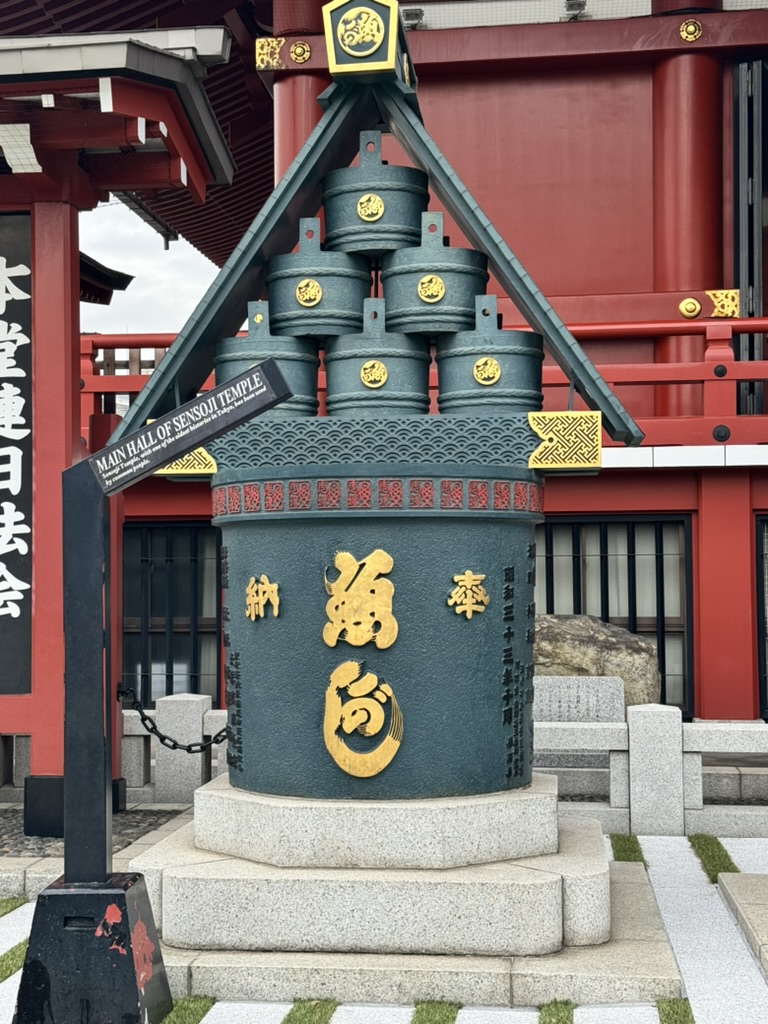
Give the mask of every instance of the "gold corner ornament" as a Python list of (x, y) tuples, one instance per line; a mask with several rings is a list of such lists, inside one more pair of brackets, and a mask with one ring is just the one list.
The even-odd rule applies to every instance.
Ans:
[(213, 475), (217, 470), (216, 460), (209, 454), (205, 448), (200, 447), (163, 467), (155, 471), (155, 476), (178, 477), (196, 477)]
[(712, 318), (738, 318), (740, 315), (740, 293), (738, 289), (727, 289), (725, 290), (710, 290), (706, 291), (707, 296), (712, 300), (713, 306), (713, 310), (711, 314)]
[(279, 54), (285, 42), (285, 37), (260, 37), (255, 40), (255, 66), (257, 71), (272, 70), (283, 70), (287, 67)]
[(374, 222), (379, 220), (383, 215), (385, 210), (385, 206), (381, 197), (374, 193), (369, 192), (362, 195), (358, 201), (356, 209), (359, 218), (366, 222)]
[(457, 584), (447, 599), (448, 606), (453, 608), (457, 615), (464, 614), (469, 621), (475, 613), (482, 613), (490, 602), (490, 598), (482, 585), (482, 581), (486, 578), (486, 574), (478, 574), (466, 569), (465, 572), (453, 576), (453, 582)]
[(296, 298), (300, 305), (307, 307), (312, 307), (316, 305), (321, 301), (323, 293), (321, 285), (315, 279), (302, 279), (296, 287), (295, 292)]
[(376, 549), (359, 562), (349, 552), (339, 551), (334, 555), (334, 565), (339, 574), (335, 581), (330, 581), (326, 569), (325, 586), (330, 598), (326, 605), (327, 619), (322, 635), (327, 646), (334, 647), (340, 639), (356, 647), (372, 641), (378, 649), (385, 649), (393, 644), (398, 634), (398, 624), (392, 612), (394, 586), (391, 581), (381, 578), (392, 570), (394, 563), (392, 557), (381, 549)]
[(564, 411), (560, 412), (532, 412), (527, 415), (530, 428), (543, 440), (529, 457), (528, 468), (536, 470), (586, 470), (599, 469), (601, 465), (601, 413), (592, 411)]
[(419, 281), (417, 285), (417, 292), (418, 296), (423, 302), (432, 304), (438, 302), (444, 297), (446, 290), (444, 281), (439, 275), (425, 275)]
[[(403, 716), (391, 686), (373, 673), (365, 671), (365, 665), (354, 661), (344, 661), (332, 672), (325, 696), (323, 735), (326, 748), (337, 766), (349, 775), (361, 778), (369, 778), (378, 774), (389, 765), (400, 747), (403, 737)], [(390, 712), (389, 727), (383, 739), (374, 749), (367, 751), (352, 750), (344, 741), (344, 736), (355, 732), (366, 738), (377, 736), (385, 726), (385, 709), (388, 704)], [(351, 699), (343, 701), (342, 695)]]
[(362, 365), (360, 372), (360, 378), (363, 384), (368, 388), (377, 389), (383, 386), (388, 378), (388, 372), (384, 363), (378, 360), (370, 360)]
[(693, 18), (685, 20), (680, 26), (679, 33), (681, 38), (687, 42), (693, 42), (699, 39), (703, 31), (703, 27), (700, 21)]
[(700, 302), (695, 297), (688, 297), (680, 302), (678, 309), (681, 315), (687, 319), (695, 319), (700, 315), (702, 307)]
[(501, 376), (501, 366), (495, 358), (491, 357), (482, 357), (475, 362), (473, 369), (473, 376), (476, 382), (485, 386), (490, 386), (498, 382)]
[(297, 40), (290, 46), (289, 53), (291, 60), (295, 63), (300, 65), (306, 63), (311, 58), (311, 48), (308, 42), (301, 40)]

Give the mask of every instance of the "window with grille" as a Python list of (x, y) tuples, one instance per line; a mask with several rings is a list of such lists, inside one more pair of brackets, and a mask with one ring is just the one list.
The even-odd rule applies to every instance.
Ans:
[(126, 524), (124, 528), (123, 585), (123, 686), (133, 688), (144, 706), (151, 707), (158, 697), (180, 693), (210, 694), (214, 707), (218, 706), (219, 644), (220, 543), (218, 530), (208, 524), (185, 524), (170, 525)]
[(656, 644), (661, 675), (661, 702), (681, 707), (684, 716), (691, 717), (693, 709), (692, 651), (692, 592), (690, 558), (690, 522), (688, 518), (614, 518), (582, 517), (565, 519), (551, 517), (537, 529), (536, 612), (559, 615), (588, 614), (647, 637)]

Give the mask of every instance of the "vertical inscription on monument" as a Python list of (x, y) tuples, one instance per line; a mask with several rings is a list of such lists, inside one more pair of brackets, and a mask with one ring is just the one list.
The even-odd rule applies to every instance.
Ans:
[(31, 532), (32, 508), (32, 443), (31, 274), (30, 219), (28, 215), (8, 214), (0, 216), (0, 378), (0, 646), (3, 652), (5, 668), (0, 679), (0, 693), (28, 693), (31, 688), (31, 592), (32, 570)]

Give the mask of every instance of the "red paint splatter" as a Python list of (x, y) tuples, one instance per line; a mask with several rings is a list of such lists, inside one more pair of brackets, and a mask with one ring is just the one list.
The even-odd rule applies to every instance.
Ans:
[(135, 970), (138, 988), (143, 991), (145, 984), (152, 978), (153, 972), (152, 956), (155, 947), (150, 938), (146, 927), (140, 918), (134, 928), (131, 936)]
[(112, 940), (108, 949), (117, 951), (122, 955), (127, 955), (127, 951), (125, 947), (125, 937), (124, 932), (116, 927), (122, 920), (122, 914), (120, 908), (115, 904), (109, 904), (106, 909), (103, 917), (95, 932), (95, 937), (105, 937)]

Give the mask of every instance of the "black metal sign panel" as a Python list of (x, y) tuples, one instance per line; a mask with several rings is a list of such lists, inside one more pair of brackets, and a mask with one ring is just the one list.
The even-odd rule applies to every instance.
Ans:
[(2, 214), (0, 218), (0, 649), (3, 654), (3, 669), (0, 673), (0, 694), (29, 693), (31, 688), (32, 480), (32, 438), (31, 227), (29, 214)]
[(106, 447), (87, 459), (104, 493), (112, 495), (150, 475), (155, 471), (210, 441), (248, 419), (291, 397), (291, 393), (275, 361), (270, 358), (137, 431)]

